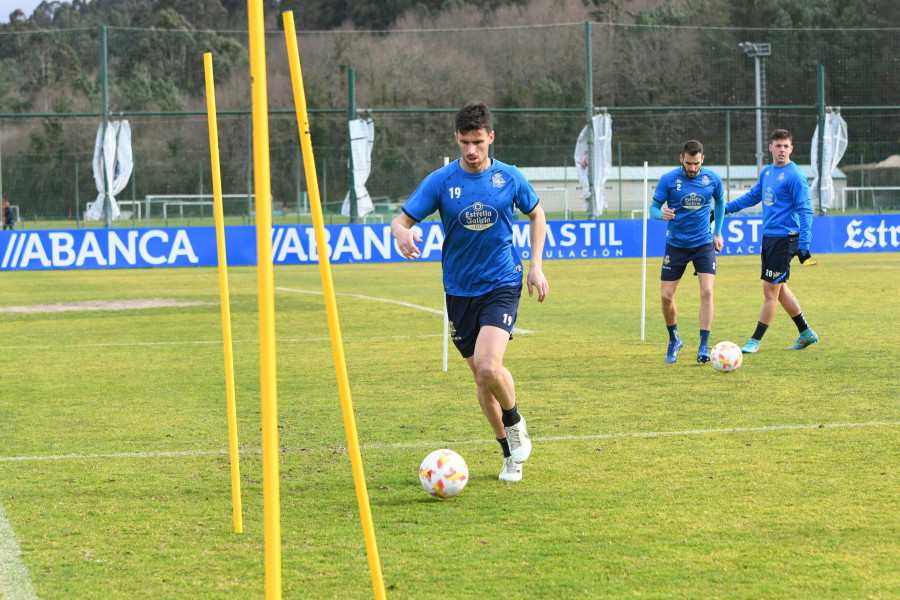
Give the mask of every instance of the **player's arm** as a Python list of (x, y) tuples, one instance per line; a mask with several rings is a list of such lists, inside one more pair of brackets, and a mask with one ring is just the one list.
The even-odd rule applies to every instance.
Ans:
[(725, 213), (725, 204), (724, 197), (719, 198), (715, 198), (713, 204), (714, 225), (713, 227), (715, 251), (720, 252), (724, 246), (724, 241), (722, 237), (722, 230)]
[(733, 214), (738, 212), (743, 209), (756, 205), (761, 201), (762, 197), (761, 191), (762, 187), (759, 181), (751, 190), (741, 196), (737, 199), (727, 203), (725, 207), (725, 212), (728, 214)]
[(546, 234), (546, 218), (541, 205), (537, 204), (533, 210), (527, 214), (529, 221), (529, 234), (531, 245), (531, 256), (529, 270), (527, 278), (527, 285), (530, 298), (534, 294), (534, 288), (538, 289), (538, 302), (543, 302), (549, 290), (549, 284), (542, 271), (542, 265), (543, 251)]
[(795, 209), (798, 217), (799, 225), (799, 242), (797, 256), (802, 264), (811, 257), (810, 249), (811, 237), (811, 225), (813, 216), (808, 181), (805, 177), (798, 177), (793, 186), (791, 192), (795, 202)]
[(664, 174), (661, 178), (656, 187), (650, 208), (649, 206), (648, 217), (658, 220), (670, 220), (674, 218), (674, 210), (670, 206), (663, 210), (662, 207), (667, 201), (669, 182), (668, 174)]
[(415, 243), (424, 241), (411, 228), (418, 222), (405, 212), (401, 212), (391, 221), (391, 231), (393, 236), (397, 242), (397, 246), (404, 257), (410, 260), (417, 259), (420, 255), (420, 251)]

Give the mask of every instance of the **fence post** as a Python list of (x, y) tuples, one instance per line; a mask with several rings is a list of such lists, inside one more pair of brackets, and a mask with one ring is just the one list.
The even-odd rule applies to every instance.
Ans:
[(585, 106), (588, 131), (588, 179), (589, 205), (589, 218), (595, 218), (594, 211), (594, 175), (593, 171), (594, 153), (593, 114), (592, 68), (591, 29), (591, 22), (586, 20), (585, 27), (586, 72), (585, 75), (586, 102)]
[(725, 148), (726, 154), (725, 158), (726, 164), (726, 192), (725, 199), (726, 203), (731, 200), (730, 171), (731, 164), (730, 131), (730, 111), (726, 109), (725, 132)]
[[(357, 223), (358, 211), (357, 201), (355, 185), (352, 138), (349, 134), (349, 122), (348, 125), (348, 136), (350, 140), (349, 164), (349, 202), (350, 214), (349, 223)], [(355, 68), (348, 68), (348, 121), (355, 119), (356, 115), (355, 96)]]
[[(107, 129), (109, 120), (107, 56), (107, 31), (106, 26), (101, 26), (100, 31), (101, 86), (102, 122), (101, 149), (105, 143), (105, 136)], [(106, 228), (111, 228), (111, 205), (109, 189), (110, 183), (107, 176), (105, 153), (101, 153), (101, 170), (103, 175), (104, 187), (104, 210), (105, 224)]]
[(622, 145), (621, 141), (617, 142), (618, 165), (618, 169), (619, 207), (619, 219), (623, 219), (623, 206), (622, 183)]
[(819, 133), (817, 141), (818, 146), (817, 151), (818, 190), (819, 214), (822, 214), (822, 188), (824, 176), (824, 155), (825, 117), (825, 97), (824, 78), (825, 76), (824, 65), (820, 64), (817, 66), (818, 116), (818, 129)]
[(246, 170), (247, 192), (247, 213), (248, 224), (254, 223), (251, 219), (252, 211), (253, 185), (253, 167), (252, 140), (252, 117), (248, 115), (247, 120), (247, 157)]
[(80, 228), (79, 198), (79, 165), (77, 159), (74, 165), (75, 201), (75, 210), (76, 228)]

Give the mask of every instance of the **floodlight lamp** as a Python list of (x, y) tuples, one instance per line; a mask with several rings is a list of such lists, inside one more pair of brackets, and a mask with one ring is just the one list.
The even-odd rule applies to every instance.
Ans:
[(738, 44), (739, 48), (741, 48), (748, 57), (755, 58), (769, 56), (771, 55), (771, 43), (759, 43), (743, 42)]

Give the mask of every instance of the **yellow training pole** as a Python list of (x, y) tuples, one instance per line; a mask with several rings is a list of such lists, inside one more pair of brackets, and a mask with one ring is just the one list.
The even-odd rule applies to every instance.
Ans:
[(252, 101), (253, 149), (255, 182), (255, 194), (258, 277), (262, 419), (262, 440), (266, 600), (276, 600), (282, 598), (281, 561), (280, 491), (279, 480), (274, 310), (274, 291), (272, 251), (271, 198), (264, 26), (262, 0), (248, 0), (249, 39)]
[(386, 596), (362, 462), (349, 385), (329, 258), (325, 236), (324, 224), (310, 136), (310, 130), (299, 58), (299, 52), (292, 12), (285, 12), (284, 16), (285, 34), (303, 157), (315, 232), (319, 263), (342, 409), (352, 468), (375, 595), (378, 600), (383, 600)]
[(219, 284), (223, 329), (223, 334), (226, 380), (226, 394), (233, 505), (234, 528), (236, 533), (242, 533), (242, 517), (236, 408), (231, 323), (223, 210), (215, 95), (211, 53), (205, 53), (204, 58), (211, 161), (217, 243)]

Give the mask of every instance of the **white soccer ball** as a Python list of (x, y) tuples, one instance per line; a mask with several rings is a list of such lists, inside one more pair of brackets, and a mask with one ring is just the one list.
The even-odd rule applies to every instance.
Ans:
[(435, 497), (446, 498), (457, 495), (465, 488), (469, 477), (467, 464), (461, 456), (452, 450), (440, 449), (429, 454), (422, 462), (419, 471), (419, 479), (425, 491)]
[(718, 371), (724, 373), (729, 373), (738, 369), (742, 363), (743, 355), (739, 346), (732, 342), (726, 340), (715, 345), (710, 355), (713, 367)]

